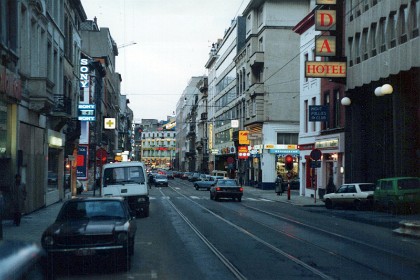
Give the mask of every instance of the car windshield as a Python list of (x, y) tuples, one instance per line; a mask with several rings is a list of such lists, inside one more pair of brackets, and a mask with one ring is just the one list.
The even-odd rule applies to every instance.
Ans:
[(360, 185), (360, 190), (364, 192), (367, 191), (374, 191), (375, 189), (375, 184), (360, 184), (359, 187)]
[(221, 186), (237, 186), (236, 181), (234, 180), (218, 180), (217, 184)]
[(418, 178), (407, 178), (405, 179), (399, 179), (398, 182), (398, 188), (402, 190), (419, 189), (420, 189), (420, 179)]
[(158, 175), (157, 174), (156, 179), (166, 179), (167, 178), (166, 175)]
[(125, 167), (109, 168), (105, 169), (104, 174), (104, 178), (106, 186), (107, 185), (111, 184), (126, 183), (141, 183), (139, 184), (145, 183), (145, 179), (142, 167), (140, 166), (127, 166)]
[(95, 201), (79, 201), (69, 202), (64, 205), (59, 214), (56, 221), (65, 221), (87, 219), (121, 219), (125, 217), (124, 210), (121, 201), (110, 201), (99, 200)]

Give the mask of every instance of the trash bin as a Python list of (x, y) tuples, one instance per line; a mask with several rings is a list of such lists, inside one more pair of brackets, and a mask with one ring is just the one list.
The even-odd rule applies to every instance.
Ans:
[(324, 196), (326, 191), (325, 188), (319, 188), (318, 191), (318, 195), (320, 199), (323, 199), (323, 195)]

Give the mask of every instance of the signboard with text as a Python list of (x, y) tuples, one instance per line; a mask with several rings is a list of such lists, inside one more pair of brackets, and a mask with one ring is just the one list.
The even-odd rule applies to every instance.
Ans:
[(325, 105), (311, 105), (313, 106), (309, 106), (309, 121), (314, 121), (312, 122), (321, 121), (328, 121), (329, 113), (329, 107)]

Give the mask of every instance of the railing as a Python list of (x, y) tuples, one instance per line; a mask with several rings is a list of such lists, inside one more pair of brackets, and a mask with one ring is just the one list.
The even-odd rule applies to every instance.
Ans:
[(71, 115), (72, 111), (71, 103), (72, 105), (72, 103), (70, 98), (64, 96), (59, 94), (55, 94), (54, 96), (53, 94), (54, 99), (54, 103), (53, 112), (58, 113), (65, 113), (69, 115)]

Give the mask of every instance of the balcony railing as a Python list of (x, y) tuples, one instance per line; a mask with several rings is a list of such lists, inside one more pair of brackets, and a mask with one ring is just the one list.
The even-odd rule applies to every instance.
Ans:
[(73, 114), (72, 113), (72, 106), (71, 108), (72, 103), (70, 98), (64, 96), (59, 94), (55, 94), (54, 96), (53, 94), (54, 100), (53, 113), (63, 113), (69, 115)]

